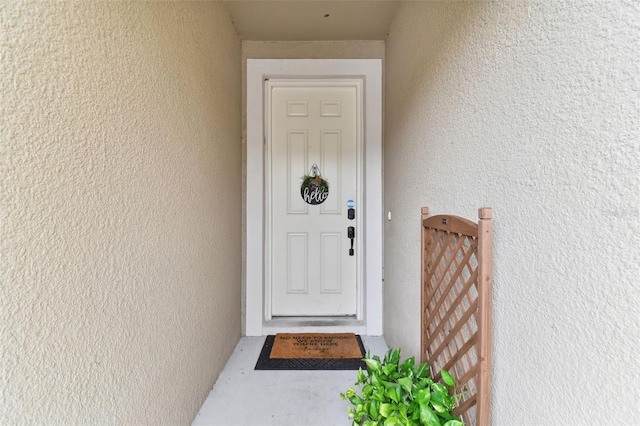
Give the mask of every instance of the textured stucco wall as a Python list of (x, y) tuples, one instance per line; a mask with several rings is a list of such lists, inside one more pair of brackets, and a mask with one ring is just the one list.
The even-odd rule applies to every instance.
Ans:
[(241, 214), (241, 45), (220, 2), (187, 3), (123, 2), (9, 2), (0, 2), (0, 82), (2, 88), (0, 142), (0, 412), (0, 424), (189, 424), (240, 336)]
[[(381, 59), (383, 66), (383, 86), (384, 84), (384, 71), (385, 45), (384, 41), (256, 41), (244, 40), (242, 44), (242, 75), (243, 147), (243, 192), (246, 187), (246, 102), (247, 98), (246, 89), (246, 65), (247, 59)], [(246, 281), (244, 276), (246, 268), (244, 264), (247, 259), (243, 259), (242, 312), (242, 320), (243, 334), (246, 325), (245, 316)], [(246, 226), (244, 222), (247, 215), (243, 214), (243, 240), (246, 245)], [(246, 210), (246, 200), (243, 193), (243, 212)], [(246, 253), (243, 249), (243, 258)]]
[(386, 46), (385, 207), (394, 213), (385, 230), (385, 336), (391, 345), (401, 345), (406, 355), (419, 353), (419, 207), (428, 205), (434, 213), (452, 213), (474, 218), (480, 206), (493, 206), (495, 222), (494, 263), (493, 424), (636, 424), (640, 416), (640, 269), (640, 77), (640, 3), (636, 1), (410, 2), (403, 4), (394, 21)]

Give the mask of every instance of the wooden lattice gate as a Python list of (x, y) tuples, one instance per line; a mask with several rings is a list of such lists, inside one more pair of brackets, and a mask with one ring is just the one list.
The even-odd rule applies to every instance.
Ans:
[(422, 211), (422, 277), (421, 362), (429, 362), (434, 376), (439, 379), (441, 369), (448, 370), (457, 380), (455, 392), (459, 394), (458, 408), (453, 413), (461, 417), (466, 424), (484, 426), (489, 424), (490, 407), (491, 355), (491, 288), (492, 282), (491, 259), (492, 229), (492, 210), (488, 208), (479, 209), (479, 220), (478, 224), (460, 217), (447, 215), (429, 216), (429, 209), (425, 207)]

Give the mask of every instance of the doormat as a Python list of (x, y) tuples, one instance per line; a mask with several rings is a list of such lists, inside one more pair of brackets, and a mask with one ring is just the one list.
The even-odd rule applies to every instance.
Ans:
[(306, 333), (294, 334), (282, 333), (284, 334), (271, 335), (267, 337), (254, 370), (355, 370), (367, 367), (362, 360), (365, 353), (363, 344), (360, 336), (350, 333)]

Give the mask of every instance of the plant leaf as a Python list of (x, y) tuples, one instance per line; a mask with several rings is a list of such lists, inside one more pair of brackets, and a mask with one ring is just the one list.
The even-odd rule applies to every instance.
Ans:
[(455, 399), (448, 394), (447, 388), (443, 385), (439, 383), (435, 383), (431, 385), (432, 395), (432, 400), (444, 406), (448, 410), (452, 410), (455, 406)]
[(399, 411), (401, 416), (403, 420), (408, 420), (408, 406), (407, 404), (403, 404), (399, 406)]
[(362, 405), (364, 402), (362, 398), (357, 395), (352, 396), (354, 397), (349, 398), (349, 401), (354, 405), (359, 406), (357, 405)]
[(383, 363), (386, 363), (384, 364), (391, 362), (391, 357), (393, 350), (394, 349), (389, 349), (385, 355), (383, 359)]
[(416, 373), (416, 377), (420, 379), (425, 378), (429, 373), (429, 364), (426, 362), (420, 365), (417, 369)]
[(381, 364), (379, 360), (374, 359), (370, 359), (364, 358), (366, 359), (363, 359), (366, 364), (367, 368), (370, 372), (372, 371), (377, 373), (381, 372)]
[(411, 393), (413, 382), (410, 378), (404, 377), (403, 378), (399, 378), (397, 381), (399, 385), (409, 393)]
[(462, 421), (458, 420), (449, 420), (443, 425), (446, 426), (464, 426), (464, 424)]
[(398, 386), (397, 384), (389, 381), (385, 381), (381, 380), (381, 384), (383, 384), (385, 388), (389, 389), (390, 388), (394, 388)]
[(395, 389), (393, 388), (387, 388), (385, 392), (385, 395), (393, 401), (397, 403), (401, 400), (399, 399)]
[(374, 388), (372, 385), (366, 385), (362, 387), (363, 398), (367, 399), (368, 398), (372, 395)]
[(389, 403), (382, 403), (384, 404), (380, 404), (379, 411), (380, 415), (386, 418), (387, 417), (389, 417), (392, 412), (392, 405)]
[(402, 399), (402, 389), (398, 384), (395, 388), (396, 397), (397, 397), (399, 403)]
[(432, 385), (431, 383), (431, 388), (434, 392), (439, 393), (443, 395), (448, 395), (448, 391), (446, 387), (440, 383), (433, 383)]
[(384, 395), (379, 394), (375, 394), (373, 395), (372, 395), (371, 399), (382, 403), (388, 400)]
[(431, 400), (431, 394), (429, 390), (427, 389), (421, 389), (417, 394), (416, 398), (418, 402), (418, 403), (421, 407), (422, 405), (427, 406)]
[(370, 375), (371, 384), (377, 388), (379, 388), (383, 386), (380, 380), (379, 379), (378, 374), (374, 372), (373, 371)]
[(439, 413), (443, 413), (447, 412), (447, 409), (442, 405), (436, 402), (432, 401), (431, 404), (431, 405), (435, 411)]
[(378, 408), (379, 402), (374, 400), (370, 403), (369, 410), (370, 418), (373, 420), (378, 420), (380, 415)]
[(391, 357), (391, 362), (395, 364), (398, 364), (400, 359), (401, 348), (399, 347), (392, 352)]
[(366, 382), (366, 377), (362, 368), (359, 368), (357, 375), (358, 379), (358, 380), (357, 384), (361, 384)]
[(383, 371), (387, 376), (391, 374), (397, 370), (397, 365), (393, 363), (388, 363), (383, 367)]
[(447, 371), (443, 369), (440, 371), (443, 381), (449, 386), (455, 386), (456, 382), (455, 378)]
[(414, 367), (415, 363), (415, 359), (416, 358), (412, 357), (407, 359), (402, 363), (402, 366), (409, 369)]
[(420, 420), (423, 425), (430, 426), (440, 426), (440, 422), (437, 416), (434, 412), (429, 406), (420, 404)]
[[(453, 415), (452, 415), (450, 411), (445, 411), (447, 412), (439, 413), (438, 412), (438, 416), (443, 419), (447, 421), (450, 420), (460, 420), (459, 418)], [(453, 407), (452, 408), (453, 410)]]
[(399, 419), (398, 419), (395, 417), (390, 417), (386, 419), (384, 423), (384, 426), (402, 426), (402, 424)]

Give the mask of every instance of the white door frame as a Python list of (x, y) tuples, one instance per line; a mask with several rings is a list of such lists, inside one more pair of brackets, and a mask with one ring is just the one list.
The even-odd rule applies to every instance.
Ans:
[[(382, 329), (382, 100), (382, 76), (381, 59), (247, 59), (247, 138), (246, 237), (246, 291), (245, 328), (247, 336), (256, 336), (291, 331), (305, 332), (348, 331), (366, 335), (382, 335)], [(362, 318), (344, 319), (323, 318), (319, 319), (270, 319), (265, 300), (265, 243), (265, 188), (264, 184), (265, 166), (265, 106), (264, 81), (269, 78), (290, 79), (298, 78), (309, 79), (317, 78), (360, 79), (364, 82), (364, 208), (356, 209), (360, 214), (365, 213), (361, 233), (366, 238), (364, 253), (364, 291), (358, 296), (363, 305)]]

